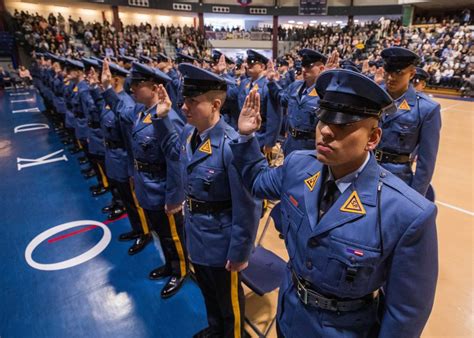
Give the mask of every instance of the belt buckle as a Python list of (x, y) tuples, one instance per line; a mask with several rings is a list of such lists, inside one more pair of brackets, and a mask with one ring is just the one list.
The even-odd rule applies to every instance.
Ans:
[(306, 305), (308, 304), (308, 293), (307, 289), (298, 281), (296, 288), (297, 294), (301, 301)]
[(292, 137), (297, 137), (297, 133), (296, 129), (292, 128), (291, 127), (290, 134)]
[(192, 212), (193, 208), (192, 207), (192, 201), (189, 197), (187, 200), (187, 202), (189, 211)]
[(374, 154), (375, 156), (375, 158), (377, 162), (381, 162), (383, 156), (383, 152), (379, 150), (375, 150)]

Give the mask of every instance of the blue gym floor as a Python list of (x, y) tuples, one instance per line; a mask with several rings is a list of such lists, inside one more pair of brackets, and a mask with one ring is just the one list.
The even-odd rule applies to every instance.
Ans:
[[(107, 224), (106, 217), (100, 210), (112, 199), (109, 193), (97, 198), (92, 198), (88, 187), (97, 183), (95, 177), (87, 181), (82, 177), (77, 159), (82, 153), (71, 155), (55, 133), (54, 128), (42, 113), (42, 102), (35, 90), (19, 90), (10, 92), (0, 91), (0, 203), (1, 208), (0, 227), (1, 262), (0, 267), (0, 338), (111, 337), (191, 337), (206, 326), (206, 315), (201, 292), (190, 278), (177, 295), (165, 300), (161, 299), (160, 294), (164, 281), (148, 281), (148, 272), (163, 264), (159, 250), (151, 243), (145, 250), (133, 256), (126, 254), (131, 242), (119, 242), (117, 238), (119, 234), (130, 230), (128, 219), (124, 218)], [(45, 122), (50, 128), (14, 133), (15, 126)], [(41, 233), (56, 226), (75, 221), (83, 221), (78, 225), (53, 233), (47, 233), (36, 241), (31, 243)], [(82, 255), (94, 252), (98, 255), (78, 265), (65, 267), (68, 260), (77, 261)], [(40, 268), (31, 267), (26, 258), (27, 247), (32, 248), (31, 261), (38, 263)], [(94, 249), (99, 242), (107, 244), (108, 227), (112, 238), (103, 251)], [(98, 226), (92, 221), (105, 223)]]

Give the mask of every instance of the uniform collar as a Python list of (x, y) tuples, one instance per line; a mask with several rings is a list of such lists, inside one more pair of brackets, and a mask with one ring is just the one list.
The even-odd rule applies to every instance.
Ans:
[[(339, 179), (335, 180), (335, 182), (341, 194), (344, 193), (357, 178), (367, 165), (371, 156), (368, 152), (365, 160), (363, 164), (356, 170), (350, 173)], [(330, 180), (334, 180), (334, 177), (332, 173), (330, 168), (328, 166), (328, 173), (326, 181)]]
[(405, 100), (407, 101), (407, 102), (410, 106), (414, 106), (416, 102), (416, 95), (417, 97), (416, 91), (412, 85), (410, 84), (406, 92), (398, 98), (394, 100), (396, 102), (397, 106)]

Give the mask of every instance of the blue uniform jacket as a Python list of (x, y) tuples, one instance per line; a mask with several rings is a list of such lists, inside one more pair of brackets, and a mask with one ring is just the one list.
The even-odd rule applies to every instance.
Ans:
[(431, 99), (425, 94), (416, 92), (414, 88), (410, 85), (406, 93), (395, 101), (398, 108), (397, 112), (382, 118), (380, 125), (382, 129), (382, 138), (380, 143), (378, 149), (392, 153), (399, 154), (409, 154), (413, 160), (416, 158), (416, 170), (414, 176), (410, 164), (404, 164), (382, 163), (382, 166), (399, 177), (422, 195), (426, 194), (434, 172), (440, 137), (441, 122), (440, 105)]
[[(232, 143), (231, 148), (234, 155), (234, 162), (245, 182), (256, 196), (275, 200), (281, 199), (282, 231), (289, 257), (288, 269), (279, 293), (278, 319), (281, 330), (286, 338), (301, 337), (364, 337), (373, 336), (374, 330), (379, 331), (375, 336), (387, 338), (419, 337), (431, 311), (434, 299), (438, 271), (436, 221), (436, 206), (421, 196), (395, 176), (378, 165), (373, 154), (366, 166), (352, 184), (335, 202), (323, 218), (319, 220), (318, 199), (327, 168), (318, 161), (314, 151), (295, 151), (286, 158), (282, 166), (271, 169), (259, 151), (257, 140), (253, 139), (244, 143)], [(327, 297), (358, 299), (384, 287), (385, 299), (378, 309), (376, 303), (353, 312), (337, 312), (304, 305), (297, 296), (290, 269), (294, 269), (298, 276), (310, 282), (314, 289)], [(378, 222), (379, 209), (381, 223)]]
[(98, 86), (90, 87), (88, 95), (84, 95), (83, 99), (86, 101), (89, 106), (87, 107), (88, 111), (87, 113), (88, 119), (88, 132), (89, 152), (94, 155), (103, 156), (105, 155), (105, 148), (103, 134), (100, 124), (102, 111), (106, 108), (105, 103), (101, 94), (101, 91)]
[(66, 127), (71, 129), (75, 128), (75, 118), (73, 110), (73, 95), (75, 95), (74, 90), (76, 86), (74, 82), (69, 80), (64, 83), (64, 101), (66, 106), (65, 119), (65, 123)]
[(119, 118), (120, 128), (127, 152), (128, 166), (128, 173), (129, 177), (133, 177), (134, 173), (134, 168), (132, 144), (132, 134), (138, 113), (144, 110), (144, 106), (142, 104), (136, 103), (128, 93), (124, 92), (117, 94), (114, 92), (112, 88), (108, 88), (103, 94), (104, 99), (111, 108)]
[[(283, 89), (277, 82), (268, 82), (268, 88), (273, 101), (274, 99), (280, 107), (288, 108), (287, 114), (288, 126), (298, 130), (315, 133), (316, 127), (319, 120), (316, 116), (316, 110), (319, 105), (319, 97), (313, 85), (308, 90), (308, 94), (300, 97), (299, 92), (305, 81), (299, 80), (289, 85), (287, 89)], [(295, 150), (310, 150), (315, 149), (315, 139), (296, 139), (289, 132), (284, 145), (284, 152), (285, 156)]]
[(236, 131), (221, 118), (217, 125), (211, 129), (207, 138), (201, 143), (193, 154), (191, 148), (190, 141), (194, 131), (194, 127), (187, 124), (181, 134), (174, 127), (171, 119), (167, 117), (163, 119), (154, 119), (156, 136), (160, 141), (167, 157), (181, 160), (181, 174), (186, 196), (203, 201), (231, 201), (231, 208), (213, 214), (192, 213), (186, 208), (185, 225), (186, 243), (191, 262), (207, 266), (224, 267), (227, 261), (238, 262), (246, 262), (253, 247), (260, 216), (260, 201), (256, 200), (245, 187), (232, 162), (232, 154), (228, 144), (238, 137)]
[(89, 133), (88, 130), (88, 115), (86, 115), (88, 112), (88, 106), (89, 104), (93, 105), (93, 101), (92, 103), (85, 99), (86, 95), (90, 97), (89, 92), (89, 87), (86, 81), (82, 80), (73, 88), (71, 99), (72, 106), (72, 110), (74, 114), (75, 120), (75, 134), (77, 139), (87, 139)]
[(125, 116), (130, 115), (130, 136), (135, 118), (134, 111), (135, 103), (131, 97), (124, 90), (116, 94), (111, 87), (102, 93), (102, 95), (106, 103), (106, 107), (101, 116), (101, 125), (104, 136), (104, 140), (109, 140), (124, 147), (112, 149), (106, 148), (105, 158), (107, 174), (112, 178), (120, 182), (126, 182), (128, 178), (133, 176), (133, 154), (131, 150), (131, 135), (128, 140), (124, 134), (124, 128), (122, 128), (121, 115)]
[(257, 89), (260, 96), (261, 105), (260, 108), (262, 119), (262, 124), (260, 129), (256, 134), (258, 140), (261, 147), (266, 146), (275, 146), (280, 131), (282, 122), (282, 112), (270, 98), (267, 86), (268, 81), (266, 77), (263, 76), (255, 81), (251, 89), (251, 79), (247, 78), (242, 80), (239, 86), (227, 92), (228, 99), (231, 100), (237, 98), (239, 109), (239, 113), (243, 106), (246, 98), (246, 97), (253, 88)]
[(184, 102), (184, 99), (182, 93), (183, 80), (181, 75), (178, 70), (172, 68), (167, 74), (172, 80), (166, 85), (166, 89), (169, 95), (172, 105), (173, 110), (178, 113), (179, 117), (186, 123), (186, 118), (182, 112), (181, 108)]
[[(165, 204), (179, 204), (183, 202), (184, 198), (183, 183), (181, 179), (180, 164), (179, 159), (173, 159), (165, 156), (163, 146), (157, 136), (152, 122), (151, 117), (156, 112), (156, 107), (147, 112), (141, 111), (138, 115), (132, 133), (132, 147), (134, 159), (143, 162), (162, 166), (166, 169), (160, 175), (139, 171), (135, 167), (134, 176), (134, 185), (137, 198), (141, 207), (151, 210), (159, 210), (164, 209)], [(171, 110), (169, 114), (171, 120), (174, 127), (180, 132), (184, 126), (183, 122), (176, 112)]]

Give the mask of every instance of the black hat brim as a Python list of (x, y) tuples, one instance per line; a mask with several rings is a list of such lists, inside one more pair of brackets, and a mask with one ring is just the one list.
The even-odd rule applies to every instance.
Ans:
[(348, 114), (344, 112), (340, 111), (326, 109), (321, 107), (316, 110), (316, 115), (318, 119), (327, 124), (332, 124), (339, 125), (353, 123), (375, 116), (370, 115), (354, 114)]

